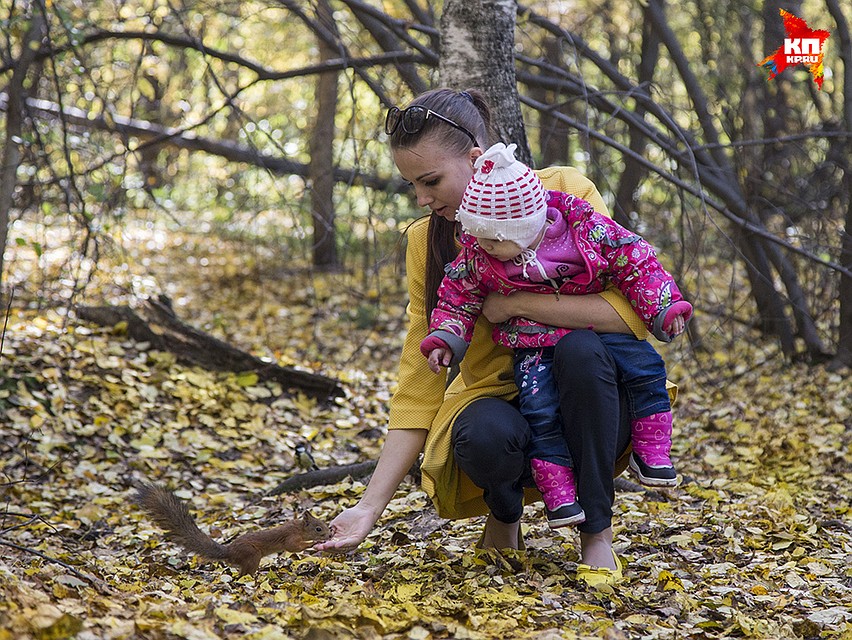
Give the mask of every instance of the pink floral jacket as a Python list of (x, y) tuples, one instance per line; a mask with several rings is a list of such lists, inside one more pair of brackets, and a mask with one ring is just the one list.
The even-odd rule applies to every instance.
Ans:
[[(460, 239), (462, 250), (456, 259), (445, 267), (446, 275), (439, 289), (439, 301), (430, 319), (430, 335), (444, 340), (453, 352), (453, 363), (461, 360), (471, 339), (475, 322), (481, 311), (484, 298), (490, 291), (506, 295), (519, 290), (550, 294), (588, 294), (601, 292), (611, 283), (620, 289), (652, 334), (665, 343), (671, 339), (661, 328), (666, 309), (683, 298), (672, 277), (661, 265), (652, 246), (639, 236), (594, 210), (588, 202), (569, 194), (550, 190), (548, 200), (548, 219), (558, 224), (560, 215), (565, 223), (565, 231), (579, 250), (584, 267), (565, 268), (547, 251), (548, 233), (535, 252), (540, 256), (534, 266), (520, 274), (517, 268), (491, 257), (480, 248), (473, 237), (463, 233)], [(493, 341), (513, 349), (552, 346), (571, 330), (540, 324), (522, 317), (515, 317), (494, 327)]]

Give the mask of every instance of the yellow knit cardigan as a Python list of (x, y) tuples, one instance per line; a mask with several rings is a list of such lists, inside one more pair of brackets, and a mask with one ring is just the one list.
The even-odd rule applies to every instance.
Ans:
[[(418, 347), (429, 331), (425, 305), (425, 282), (428, 217), (413, 223), (408, 232), (406, 258), (409, 298), (407, 310), (409, 328), (403, 347), (398, 374), (398, 389), (390, 401), (389, 429), (428, 429), (421, 467), (423, 488), (432, 500), (440, 516), (453, 519), (470, 517), (489, 513), (481, 492), (456, 465), (451, 454), (451, 426), (457, 414), (474, 399), (491, 396), (510, 400), (518, 393), (513, 378), (511, 353), (509, 349), (495, 344), (491, 339), (492, 325), (483, 316), (477, 321), (470, 346), (460, 365), (459, 375), (446, 388), (446, 376), (433, 374)], [(598, 212), (608, 213), (606, 206), (593, 183), (572, 167), (552, 167), (537, 172), (547, 189), (570, 193), (589, 201)], [(611, 288), (600, 294), (617, 312), (638, 338), (643, 339), (647, 336), (646, 329), (618, 289)], [(541, 495), (534, 489), (527, 489), (526, 502), (538, 500)], [(616, 465), (616, 474), (621, 473), (626, 466), (626, 453)], [(669, 392), (673, 401), (677, 388), (670, 384)]]

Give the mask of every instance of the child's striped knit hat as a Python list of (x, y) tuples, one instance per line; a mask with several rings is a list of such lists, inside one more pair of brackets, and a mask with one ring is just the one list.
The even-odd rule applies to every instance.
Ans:
[(523, 248), (529, 247), (539, 234), (546, 222), (547, 192), (537, 175), (527, 166), (514, 157), (515, 143), (508, 146), (502, 143), (497, 143), (484, 152), (476, 161), (474, 166), (475, 172), (465, 190), (457, 216), (465, 232), (475, 237), (513, 241)]

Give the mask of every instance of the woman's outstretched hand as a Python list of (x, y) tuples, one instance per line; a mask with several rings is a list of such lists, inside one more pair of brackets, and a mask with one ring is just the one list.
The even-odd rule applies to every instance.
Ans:
[(356, 549), (369, 533), (375, 524), (376, 518), (372, 511), (358, 505), (343, 511), (331, 521), (330, 526), (334, 536), (329, 540), (315, 544), (313, 548), (321, 551), (346, 552)]

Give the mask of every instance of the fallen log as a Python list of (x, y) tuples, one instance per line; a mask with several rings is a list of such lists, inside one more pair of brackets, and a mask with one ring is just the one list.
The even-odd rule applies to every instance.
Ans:
[(355, 479), (360, 479), (372, 473), (377, 463), (376, 459), (363, 462), (329, 467), (309, 471), (289, 477), (270, 490), (266, 495), (273, 496), (293, 492), (322, 485), (338, 483), (348, 477)]
[(124, 322), (127, 334), (135, 341), (150, 343), (151, 349), (173, 353), (181, 364), (193, 365), (215, 371), (251, 372), (256, 374), (260, 380), (277, 382), (287, 389), (297, 389), (309, 396), (322, 401), (345, 395), (339, 382), (329, 377), (267, 362), (217, 338), (185, 323), (177, 317), (167, 299), (147, 299), (144, 308), (144, 318), (128, 306), (77, 306), (76, 311), (77, 319), (112, 328)]
[[(327, 467), (311, 470), (288, 477), (272, 489), (268, 491), (266, 495), (271, 496), (279, 495), (283, 493), (290, 493), (322, 485), (335, 484), (349, 477), (356, 481), (372, 474), (377, 464), (377, 460), (368, 460), (361, 462)], [(407, 473), (415, 483), (419, 484), (421, 479), (420, 465), (419, 461), (414, 463)]]
[(614, 486), (616, 490), (627, 492), (636, 492), (643, 493), (645, 497), (651, 500), (659, 502), (668, 502), (669, 498), (664, 491), (645, 487), (630, 480), (622, 476), (614, 478)]

